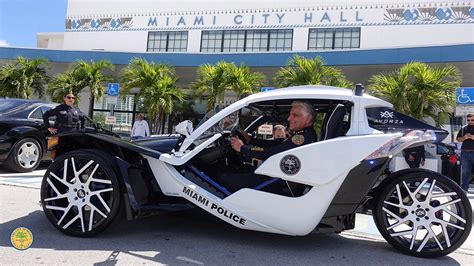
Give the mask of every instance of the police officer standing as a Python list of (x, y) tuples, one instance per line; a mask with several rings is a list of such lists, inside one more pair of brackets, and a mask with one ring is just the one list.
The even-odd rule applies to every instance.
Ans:
[[(73, 106), (75, 99), (73, 92), (69, 92), (64, 95), (63, 100), (64, 102), (54, 108), (49, 110), (43, 114), (43, 118), (44, 124), (48, 127), (48, 131), (52, 134), (66, 132), (79, 129), (84, 127), (85, 115), (77, 108)], [(51, 127), (49, 123), (49, 117), (54, 116), (56, 117), (54, 127)]]

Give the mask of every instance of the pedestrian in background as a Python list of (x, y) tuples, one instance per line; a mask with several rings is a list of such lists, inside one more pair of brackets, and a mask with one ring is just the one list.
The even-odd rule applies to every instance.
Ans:
[(273, 139), (286, 139), (287, 137), (287, 133), (286, 129), (283, 125), (279, 124), (278, 124), (274, 126), (273, 131)]
[(469, 187), (469, 185), (471, 178), (472, 166), (474, 163), (474, 115), (468, 113), (467, 118), (467, 125), (461, 128), (462, 129), (458, 132), (456, 140), (459, 142), (462, 142), (461, 151), (461, 176), (460, 183), (462, 189), (467, 192)]
[(144, 120), (144, 118), (143, 114), (138, 114), (132, 128), (131, 134), (131, 138), (132, 140), (141, 138), (145, 137), (150, 136), (150, 133), (149, 126), (146, 120)]
[[(74, 107), (75, 95), (71, 92), (67, 92), (63, 97), (63, 103), (59, 105), (54, 108), (47, 111), (43, 114), (43, 119), (44, 123), (48, 130), (52, 134), (66, 132), (79, 129), (84, 127), (85, 119), (85, 115), (81, 112), (79, 108)], [(57, 117), (52, 128), (49, 122), (49, 118), (54, 116)]]

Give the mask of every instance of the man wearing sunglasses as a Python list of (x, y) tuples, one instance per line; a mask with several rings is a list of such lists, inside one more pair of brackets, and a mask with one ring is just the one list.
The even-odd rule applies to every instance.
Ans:
[(461, 129), (458, 133), (456, 138), (458, 142), (462, 142), (461, 151), (461, 178), (460, 183), (462, 189), (467, 192), (469, 187), (469, 185), (471, 178), (472, 167), (474, 163), (474, 114), (467, 114), (467, 125), (461, 128)]
[[(44, 113), (43, 118), (44, 124), (48, 127), (48, 131), (52, 134), (67, 132), (72, 130), (76, 130), (84, 127), (85, 116), (78, 108), (74, 107), (75, 95), (71, 92), (67, 92), (63, 97), (63, 103), (59, 105), (54, 108), (49, 110)], [(53, 128), (49, 125), (49, 117), (54, 116), (56, 117)]]

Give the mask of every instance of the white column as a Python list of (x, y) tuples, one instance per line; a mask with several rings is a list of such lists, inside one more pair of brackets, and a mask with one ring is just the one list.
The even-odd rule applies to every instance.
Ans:
[(192, 53), (196, 53), (200, 52), (201, 38), (201, 30), (189, 30), (188, 33), (188, 45), (187, 52)]
[(293, 31), (293, 46), (292, 50), (295, 51), (307, 51), (308, 41), (308, 32), (309, 32), (308, 28), (294, 28)]

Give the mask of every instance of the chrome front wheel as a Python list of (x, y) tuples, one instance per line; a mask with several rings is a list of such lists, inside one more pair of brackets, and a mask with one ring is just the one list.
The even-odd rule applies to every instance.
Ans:
[(378, 197), (374, 217), (377, 226), (381, 234), (391, 245), (405, 253), (420, 257), (437, 257), (446, 255), (459, 248), (469, 235), (472, 224), (472, 210), (468, 199), (462, 189), (451, 180), (437, 173), (425, 171), (420, 171), (407, 174), (396, 178), (388, 184)]
[(41, 191), (41, 200), (44, 211), (49, 221), (58, 229), (67, 234), (78, 236), (87, 236), (96, 234), (107, 228), (117, 215), (120, 203), (120, 194), (118, 181), (115, 173), (111, 167), (109, 158), (102, 158), (99, 153), (83, 150), (85, 151), (76, 151), (68, 153), (54, 161), (46, 173), (43, 179)]
[(29, 172), (35, 170), (39, 165), (43, 155), (42, 148), (39, 142), (32, 138), (24, 138), (15, 143), (8, 157), (5, 161), (5, 167), (12, 170), (16, 172)]

